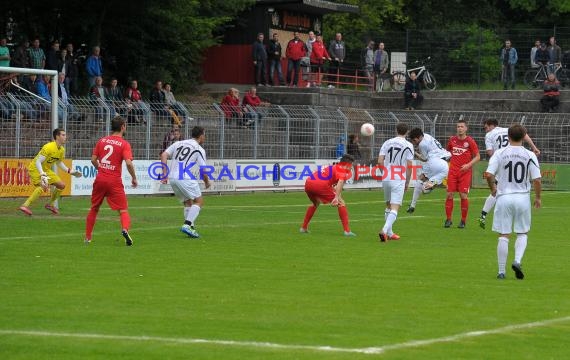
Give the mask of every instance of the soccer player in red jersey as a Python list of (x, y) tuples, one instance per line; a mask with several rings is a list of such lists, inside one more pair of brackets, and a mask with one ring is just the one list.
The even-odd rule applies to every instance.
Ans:
[(122, 162), (125, 161), (127, 169), (132, 178), (131, 183), (134, 189), (138, 184), (134, 166), (132, 161), (133, 157), (130, 143), (123, 138), (127, 127), (126, 122), (123, 118), (116, 116), (111, 123), (112, 135), (100, 138), (93, 151), (91, 161), (98, 171), (93, 187), (91, 199), (91, 207), (86, 220), (86, 225), (85, 242), (90, 243), (92, 238), (92, 234), (98, 212), (105, 197), (110, 208), (119, 212), (122, 229), (122, 235), (125, 239), (127, 246), (131, 246), (133, 241), (128, 232), (130, 225), (130, 216), (128, 212), (128, 204), (122, 180)]
[(451, 217), (452, 217), (454, 202), (454, 193), (459, 191), (461, 200), (461, 221), (457, 228), (464, 228), (467, 216), (469, 204), (468, 197), (472, 179), (472, 166), (480, 160), (479, 148), (473, 138), (467, 135), (468, 126), (464, 120), (457, 121), (457, 135), (451, 136), (447, 144), (447, 149), (451, 154), (450, 165), (447, 183), (447, 197), (445, 205), (446, 215), (446, 219), (444, 227), (449, 228), (452, 224)]
[(313, 173), (305, 182), (305, 191), (312, 203), (307, 209), (302, 226), (299, 231), (302, 233), (308, 233), (308, 226), (310, 221), (320, 204), (330, 204), (338, 208), (338, 212), (344, 231), (344, 236), (356, 236), (350, 229), (349, 225), (348, 214), (344, 201), (341, 196), (344, 184), (347, 180), (351, 178), (354, 159), (352, 155), (346, 154), (341, 157), (340, 162), (332, 166), (325, 167)]

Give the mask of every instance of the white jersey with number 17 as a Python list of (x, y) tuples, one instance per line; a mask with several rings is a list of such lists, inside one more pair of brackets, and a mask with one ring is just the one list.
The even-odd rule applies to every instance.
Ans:
[(497, 187), (497, 196), (515, 193), (529, 193), (531, 188), (531, 180), (541, 178), (541, 174), (539, 164), (536, 155), (522, 146), (507, 146), (494, 153), (489, 162), (486, 172), (493, 174), (498, 182)]
[(486, 150), (493, 150), (493, 154), (496, 151), (509, 145), (508, 134), (508, 128), (499, 127), (495, 127), (490, 131), (486, 133), (485, 138), (485, 142)]

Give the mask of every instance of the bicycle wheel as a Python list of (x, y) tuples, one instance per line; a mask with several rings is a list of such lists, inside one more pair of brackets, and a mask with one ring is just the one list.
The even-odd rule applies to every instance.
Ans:
[(435, 77), (430, 73), (426, 70), (426, 71), (423, 77), (423, 81), (425, 86), (428, 90), (432, 91), (436, 89), (437, 83)]
[(401, 72), (396, 72), (391, 76), (390, 81), (390, 85), (393, 91), (403, 91), (405, 87), (406, 80), (406, 76), (405, 73)]
[(539, 74), (538, 70), (530, 69), (525, 72), (523, 80), (528, 89), (537, 89), (539, 85), (539, 83), (537, 80)]

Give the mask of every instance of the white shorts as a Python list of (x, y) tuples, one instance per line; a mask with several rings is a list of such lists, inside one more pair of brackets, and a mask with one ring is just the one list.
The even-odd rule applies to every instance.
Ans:
[(438, 158), (432, 158), (426, 162), (422, 163), (422, 174), (431, 182), (437, 185), (441, 184), (448, 174), (449, 168), (447, 163), (445, 160)]
[(495, 207), (492, 230), (500, 234), (509, 234), (514, 231), (516, 233), (526, 233), (530, 230), (531, 220), (531, 208), (530, 193), (515, 193), (498, 196)]
[(384, 193), (384, 197), (385, 201), (391, 203), (389, 204), (394, 204), (401, 205), (403, 201), (404, 192), (405, 188), (405, 181), (382, 181), (382, 185)]
[(169, 177), (169, 182), (172, 188), (174, 193), (178, 199), (182, 202), (184, 202), (189, 199), (194, 200), (202, 196), (201, 190), (198, 182), (191, 180), (186, 180), (170, 179)]

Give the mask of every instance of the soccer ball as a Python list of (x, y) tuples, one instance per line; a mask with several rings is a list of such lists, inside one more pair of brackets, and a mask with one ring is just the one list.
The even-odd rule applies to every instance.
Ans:
[(364, 123), (361, 127), (361, 134), (364, 136), (371, 136), (374, 134), (375, 130), (374, 126), (372, 124), (368, 123)]

